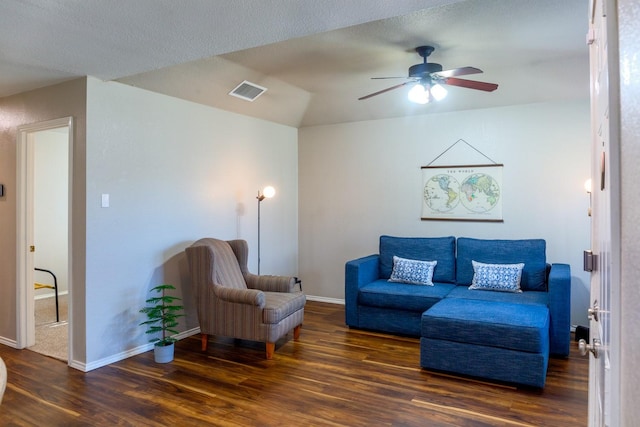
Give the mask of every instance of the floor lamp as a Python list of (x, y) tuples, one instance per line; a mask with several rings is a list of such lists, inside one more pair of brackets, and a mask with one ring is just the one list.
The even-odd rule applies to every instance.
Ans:
[(262, 201), (266, 198), (272, 198), (275, 194), (275, 189), (271, 186), (266, 186), (262, 192), (258, 191), (257, 199), (258, 201), (258, 259), (258, 263), (257, 274), (260, 275), (260, 216), (260, 206)]

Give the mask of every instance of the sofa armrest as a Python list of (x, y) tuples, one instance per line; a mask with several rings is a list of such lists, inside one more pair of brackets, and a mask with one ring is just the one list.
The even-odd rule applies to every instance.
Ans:
[(357, 327), (359, 326), (358, 315), (358, 290), (363, 285), (374, 281), (379, 278), (379, 255), (375, 254), (349, 261), (345, 264), (345, 309), (346, 325)]
[(214, 293), (220, 300), (232, 303), (237, 303), (251, 305), (263, 308), (265, 304), (265, 296), (263, 292), (259, 290), (249, 289), (243, 289), (231, 288), (218, 285), (214, 285)]
[(571, 286), (571, 274), (569, 265), (556, 263), (551, 266), (548, 278), (549, 307), (551, 324), (550, 329), (550, 353), (559, 356), (568, 357), (570, 348), (570, 338)]
[(279, 292), (290, 293), (294, 291), (295, 283), (295, 278), (288, 276), (262, 275), (258, 275), (247, 273), (244, 277), (248, 288), (271, 292)]

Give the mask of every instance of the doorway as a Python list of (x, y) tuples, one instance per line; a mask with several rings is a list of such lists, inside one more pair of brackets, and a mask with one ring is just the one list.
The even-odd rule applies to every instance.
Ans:
[[(68, 362), (70, 358), (71, 298), (71, 199), (73, 136), (73, 120), (69, 117), (23, 126), (18, 129), (18, 181), (17, 192), (18, 202), (17, 217), (18, 227), (17, 250), (18, 265), (17, 296), (18, 327), (17, 340), (18, 348), (27, 348)], [(35, 283), (50, 286), (36, 289)], [(52, 285), (57, 285), (57, 298), (55, 290)]]

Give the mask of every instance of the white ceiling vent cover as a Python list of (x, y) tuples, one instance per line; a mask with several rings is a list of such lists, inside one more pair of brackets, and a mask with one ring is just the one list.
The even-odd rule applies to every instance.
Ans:
[(268, 89), (252, 83), (245, 80), (241, 83), (228, 94), (252, 102)]

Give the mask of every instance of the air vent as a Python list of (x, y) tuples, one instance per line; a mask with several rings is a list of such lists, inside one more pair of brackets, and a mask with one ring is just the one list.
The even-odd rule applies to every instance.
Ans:
[(245, 80), (241, 83), (228, 94), (252, 102), (268, 89), (252, 83)]

